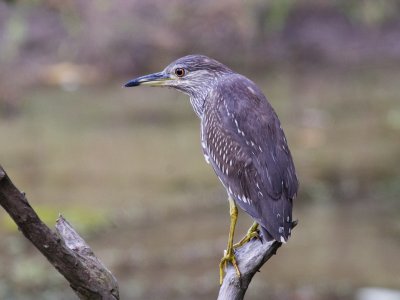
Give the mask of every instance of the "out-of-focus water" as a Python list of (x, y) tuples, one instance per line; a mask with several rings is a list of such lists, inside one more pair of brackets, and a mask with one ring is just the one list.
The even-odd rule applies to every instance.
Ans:
[[(185, 96), (169, 90), (140, 88), (120, 90), (122, 80), (107, 86), (91, 86), (68, 92), (53, 88), (39, 88), (26, 95), (20, 113), (13, 118), (0, 120), (0, 133), (2, 137), (0, 162), (20, 189), (25, 191), (32, 205), (51, 227), (60, 212), (75, 225), (119, 280), (123, 299), (211, 299), (216, 297), (218, 288), (218, 263), (226, 244), (229, 223), (228, 208), (225, 193), (209, 166), (205, 164), (200, 147), (198, 122)], [(299, 222), (290, 241), (261, 270), (254, 279), (246, 299), (354, 299), (358, 289), (364, 287), (400, 288), (400, 264), (398, 258), (400, 251), (400, 207), (398, 197), (400, 193), (400, 141), (400, 103), (398, 99), (399, 71), (366, 69), (360, 70), (308, 70), (300, 74), (292, 70), (275, 71), (264, 75), (248, 75), (260, 84), (281, 118), (296, 164), (301, 186), (294, 213)], [(0, 246), (0, 299), (75, 299), (67, 284), (14, 228), (2, 210), (0, 216), (2, 240)], [(242, 213), (239, 220), (238, 236), (244, 233), (252, 221)]]

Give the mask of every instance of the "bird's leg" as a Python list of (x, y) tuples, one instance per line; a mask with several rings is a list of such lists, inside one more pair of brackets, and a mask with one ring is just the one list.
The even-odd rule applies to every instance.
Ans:
[(243, 238), (242, 240), (237, 243), (233, 245), (233, 248), (238, 248), (242, 246), (252, 239), (255, 238), (259, 238), (258, 226), (259, 226), (257, 222), (254, 222), (252, 226), (249, 229), (247, 233)]
[(234, 232), (237, 220), (238, 214), (238, 210), (234, 201), (231, 197), (229, 197), (230, 213), (230, 228), (227, 249), (223, 257), (220, 262), (219, 266), (220, 274), (220, 286), (222, 283), (224, 275), (224, 271), (226, 267), (228, 262), (231, 262), (235, 269), (238, 276), (239, 278), (240, 276), (240, 272), (234, 255), (233, 242)]

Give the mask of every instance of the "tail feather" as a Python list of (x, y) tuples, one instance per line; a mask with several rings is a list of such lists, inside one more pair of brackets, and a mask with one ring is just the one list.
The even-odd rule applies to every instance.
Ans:
[(260, 226), (262, 236), (263, 240), (264, 240), (268, 242), (274, 240), (275, 240), (282, 243), (286, 243), (288, 240), (291, 234), (292, 224), (288, 225), (290, 226), (288, 230), (282, 235), (275, 236), (275, 237), (269, 233), (267, 229), (262, 226)]

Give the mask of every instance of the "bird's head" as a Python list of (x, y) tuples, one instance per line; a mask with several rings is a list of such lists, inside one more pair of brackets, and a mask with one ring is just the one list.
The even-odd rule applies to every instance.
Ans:
[(139, 77), (130, 81), (125, 84), (125, 87), (132, 87), (141, 85), (156, 86), (164, 86), (174, 88), (183, 92), (195, 98), (200, 97), (204, 94), (217, 78), (225, 74), (233, 72), (229, 68), (215, 60), (202, 55), (189, 55), (178, 59), (167, 66), (163, 71)]

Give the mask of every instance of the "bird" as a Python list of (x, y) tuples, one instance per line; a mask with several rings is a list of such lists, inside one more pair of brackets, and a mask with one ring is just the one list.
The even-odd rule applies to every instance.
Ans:
[[(251, 80), (212, 58), (197, 54), (182, 57), (172, 62), (160, 72), (139, 77), (127, 82), (124, 87), (132, 87), (144, 85), (173, 88), (188, 95), (194, 111), (200, 120), (201, 146), (206, 162), (211, 166), (227, 192), (230, 211), (230, 227), (227, 247), (219, 265), (220, 284), (222, 284), (227, 263), (231, 263), (240, 279), (240, 272), (235, 256), (234, 250), (254, 238), (260, 238), (259, 231), (265, 241), (275, 241), (285, 244), (291, 234), (293, 201), (296, 197), (299, 185), (292, 156), (278, 116), (259, 87)], [(233, 244), (234, 233), (238, 215), (237, 205), (255, 221), (243, 239), (238, 244)]]

